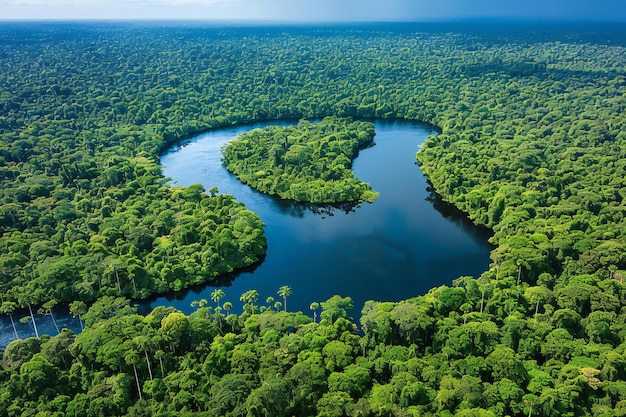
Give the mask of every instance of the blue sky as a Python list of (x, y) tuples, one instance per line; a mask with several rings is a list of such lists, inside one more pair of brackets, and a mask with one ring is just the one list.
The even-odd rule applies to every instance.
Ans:
[(320, 21), (421, 21), (475, 18), (501, 18), (564, 20), (602, 20), (626, 22), (626, 0), (520, 0), (516, 1), (500, 0), (0, 0), (0, 20), (60, 19), (173, 19), (248, 20), (300, 22)]

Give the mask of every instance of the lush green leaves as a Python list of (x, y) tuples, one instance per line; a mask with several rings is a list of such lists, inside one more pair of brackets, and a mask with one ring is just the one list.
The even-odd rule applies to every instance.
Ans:
[(333, 203), (371, 201), (377, 198), (377, 194), (367, 185), (354, 178), (351, 168), (352, 161), (358, 154), (359, 150), (373, 144), (374, 128), (373, 123), (328, 117), (317, 123), (302, 121), (295, 127), (271, 127), (251, 131), (228, 143), (223, 150), (224, 163), (229, 170), (237, 175), (240, 180), (263, 192), (279, 196), (284, 199), (313, 203)]
[[(209, 415), (559, 415), (620, 415), (626, 413), (626, 362), (624, 355), (625, 198), (624, 28), (609, 27), (609, 36), (551, 31), (536, 27), (532, 38), (481, 31), (460, 33), (456, 28), (417, 32), (358, 28), (345, 32), (335, 28), (303, 33), (300, 29), (109, 26), (33, 26), (15, 24), (0, 30), (0, 290), (4, 296), (2, 311), (50, 302), (99, 299), (85, 315), (83, 304), (73, 304), (72, 311), (84, 317), (88, 330), (75, 338), (70, 334), (14, 342), (4, 350), (0, 375), (0, 415), (180, 415), (197, 412)], [(231, 197), (197, 186), (176, 189), (163, 184), (157, 160), (166, 144), (203, 129), (253, 121), (286, 118), (319, 118), (330, 115), (345, 117), (393, 117), (431, 122), (442, 131), (425, 142), (417, 156), (436, 193), (494, 231), (493, 265), (479, 280), (465, 278), (410, 301), (367, 303), (361, 318), (361, 337), (348, 313), (352, 300), (338, 296), (321, 303), (320, 323), (311, 323), (302, 314), (256, 310), (259, 294), (251, 290), (244, 299), (248, 310), (238, 317), (226, 301), (227, 318), (205, 306), (189, 317), (163, 307), (142, 318), (119, 296), (144, 297), (187, 287), (256, 262), (264, 252), (263, 224)], [(244, 173), (266, 189), (313, 201), (365, 199), (362, 189), (349, 180), (336, 189), (321, 181), (344, 176), (355, 153), (372, 135), (368, 124), (357, 124), (369, 134), (339, 145), (342, 133), (352, 130), (344, 119), (331, 119), (336, 135), (313, 135), (321, 141), (295, 141), (314, 125), (305, 123), (293, 131), (277, 129), (274, 136), (291, 135), (257, 153), (241, 147), (237, 159), (284, 166), (286, 174), (320, 176), (304, 186), (276, 180), (264, 165)]]

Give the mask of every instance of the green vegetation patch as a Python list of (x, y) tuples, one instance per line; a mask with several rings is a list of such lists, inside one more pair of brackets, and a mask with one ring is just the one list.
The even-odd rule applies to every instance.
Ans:
[[(0, 311), (17, 321), (20, 307), (49, 314), (55, 301), (80, 300), (70, 304), (71, 313), (83, 318), (86, 329), (79, 337), (64, 329), (59, 335), (14, 341), (0, 355), (0, 416), (75, 415), (331, 416), (336, 415), (505, 416), (626, 416), (626, 170), (626, 33), (622, 26), (590, 27), (585, 34), (563, 26), (533, 26), (532, 31), (491, 30), (486, 26), (472, 34), (441, 26), (439, 32), (362, 30), (305, 32), (300, 29), (178, 27), (11, 23), (0, 29)], [(418, 156), (423, 171), (441, 197), (494, 231), (493, 265), (478, 279), (463, 277), (417, 298), (396, 303), (367, 301), (358, 324), (347, 316), (351, 301), (340, 297), (311, 304), (312, 321), (300, 313), (289, 313), (251, 289), (240, 296), (246, 310), (237, 316), (231, 300), (217, 292), (188, 317), (170, 307), (159, 307), (143, 318), (119, 295), (138, 297), (180, 289), (257, 261), (266, 249), (261, 220), (229, 196), (197, 186), (171, 189), (162, 178), (157, 157), (166, 144), (203, 129), (264, 120), (330, 115), (420, 120), (440, 127), (442, 133), (425, 141)], [(286, 141), (293, 149), (299, 131), (295, 128)], [(259, 154), (246, 147), (248, 164)], [(84, 301), (99, 298), (88, 312)], [(264, 179), (267, 167), (252, 170)]]
[(316, 203), (332, 203), (364, 201), (373, 201), (379, 196), (369, 185), (355, 178), (351, 169), (352, 161), (358, 155), (359, 150), (372, 145), (375, 132), (372, 122), (355, 121), (350, 118), (327, 117), (317, 124), (302, 120), (297, 126), (283, 127), (274, 126), (251, 131), (228, 143), (223, 150), (225, 166), (243, 182), (262, 192), (301, 202)]

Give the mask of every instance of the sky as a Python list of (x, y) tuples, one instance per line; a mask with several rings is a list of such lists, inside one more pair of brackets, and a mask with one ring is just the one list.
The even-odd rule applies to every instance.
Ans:
[(336, 22), (359, 21), (428, 21), (485, 18), (597, 21), (617, 21), (626, 22), (626, 0), (398, 0), (0, 0), (0, 20), (45, 20), (108, 19), (168, 19), (234, 20), (283, 22)]

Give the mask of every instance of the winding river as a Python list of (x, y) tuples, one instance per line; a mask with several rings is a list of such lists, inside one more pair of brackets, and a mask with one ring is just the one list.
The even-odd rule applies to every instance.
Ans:
[[(251, 210), (257, 213), (266, 225), (268, 247), (266, 259), (252, 271), (241, 273), (233, 280), (221, 283), (226, 294), (225, 299), (238, 305), (239, 296), (250, 288), (259, 291), (261, 305), (269, 295), (279, 299), (276, 292), (281, 285), (290, 285), (294, 294), (287, 299), (288, 310), (309, 311), (310, 302), (326, 300), (335, 294), (352, 297), (355, 308), (352, 314), (358, 318), (363, 303), (369, 299), (396, 301), (425, 293), (434, 286), (451, 283), (454, 278), (463, 275), (478, 275), (488, 268), (491, 246), (487, 243), (488, 233), (472, 225), (461, 215), (440, 204), (434, 204), (425, 179), (415, 161), (415, 154), (426, 137), (437, 132), (424, 124), (400, 121), (376, 121), (375, 146), (362, 151), (353, 164), (356, 177), (371, 184), (381, 197), (372, 204), (366, 203), (348, 212), (338, 209), (332, 211), (314, 210), (262, 194), (243, 184), (221, 165), (221, 148), (226, 142), (251, 129), (279, 123), (270, 122), (206, 132), (171, 148), (162, 155), (163, 174), (176, 184), (185, 185), (200, 183), (207, 189), (216, 185), (221, 193), (232, 193)], [(191, 302), (203, 298), (209, 300), (212, 287), (179, 293), (174, 297), (158, 298), (149, 306), (170, 305), (187, 311)], [(449, 212), (437, 211), (440, 206)]]
[[(210, 293), (219, 285), (227, 295), (221, 300), (234, 303), (233, 313), (241, 313), (240, 295), (250, 289), (256, 289), (260, 295), (258, 304), (263, 305), (267, 297), (280, 298), (276, 293), (280, 286), (289, 285), (294, 293), (287, 299), (287, 310), (309, 312), (311, 302), (324, 301), (336, 294), (352, 297), (354, 307), (351, 315), (358, 319), (365, 300), (396, 301), (423, 294), (433, 287), (446, 284), (463, 275), (479, 276), (488, 266), (491, 246), (487, 241), (489, 232), (474, 226), (460, 213), (438, 200), (429, 192), (427, 183), (415, 161), (415, 153), (427, 136), (437, 133), (430, 127), (420, 123), (401, 121), (376, 121), (375, 146), (362, 151), (353, 164), (355, 175), (381, 194), (378, 200), (350, 209), (312, 209), (303, 205), (286, 202), (260, 193), (243, 184), (221, 165), (221, 148), (226, 142), (251, 129), (271, 125), (286, 125), (292, 122), (268, 122), (209, 131), (173, 146), (162, 155), (163, 175), (177, 185), (202, 184), (207, 190), (215, 186), (223, 193), (233, 194), (251, 210), (257, 213), (265, 224), (268, 247), (266, 258), (256, 267), (205, 286), (140, 302), (140, 311), (145, 312), (159, 305), (173, 306), (187, 313), (191, 312), (191, 301), (203, 299), (210, 300)], [(0, 333), (0, 347), (13, 340), (13, 331), (7, 318), (3, 315)], [(58, 324), (79, 332), (78, 323), (59, 309), (57, 317)], [(38, 320), (40, 333), (57, 334), (50, 318), (41, 316)], [(22, 338), (33, 334), (28, 324), (19, 323), (18, 333)]]

